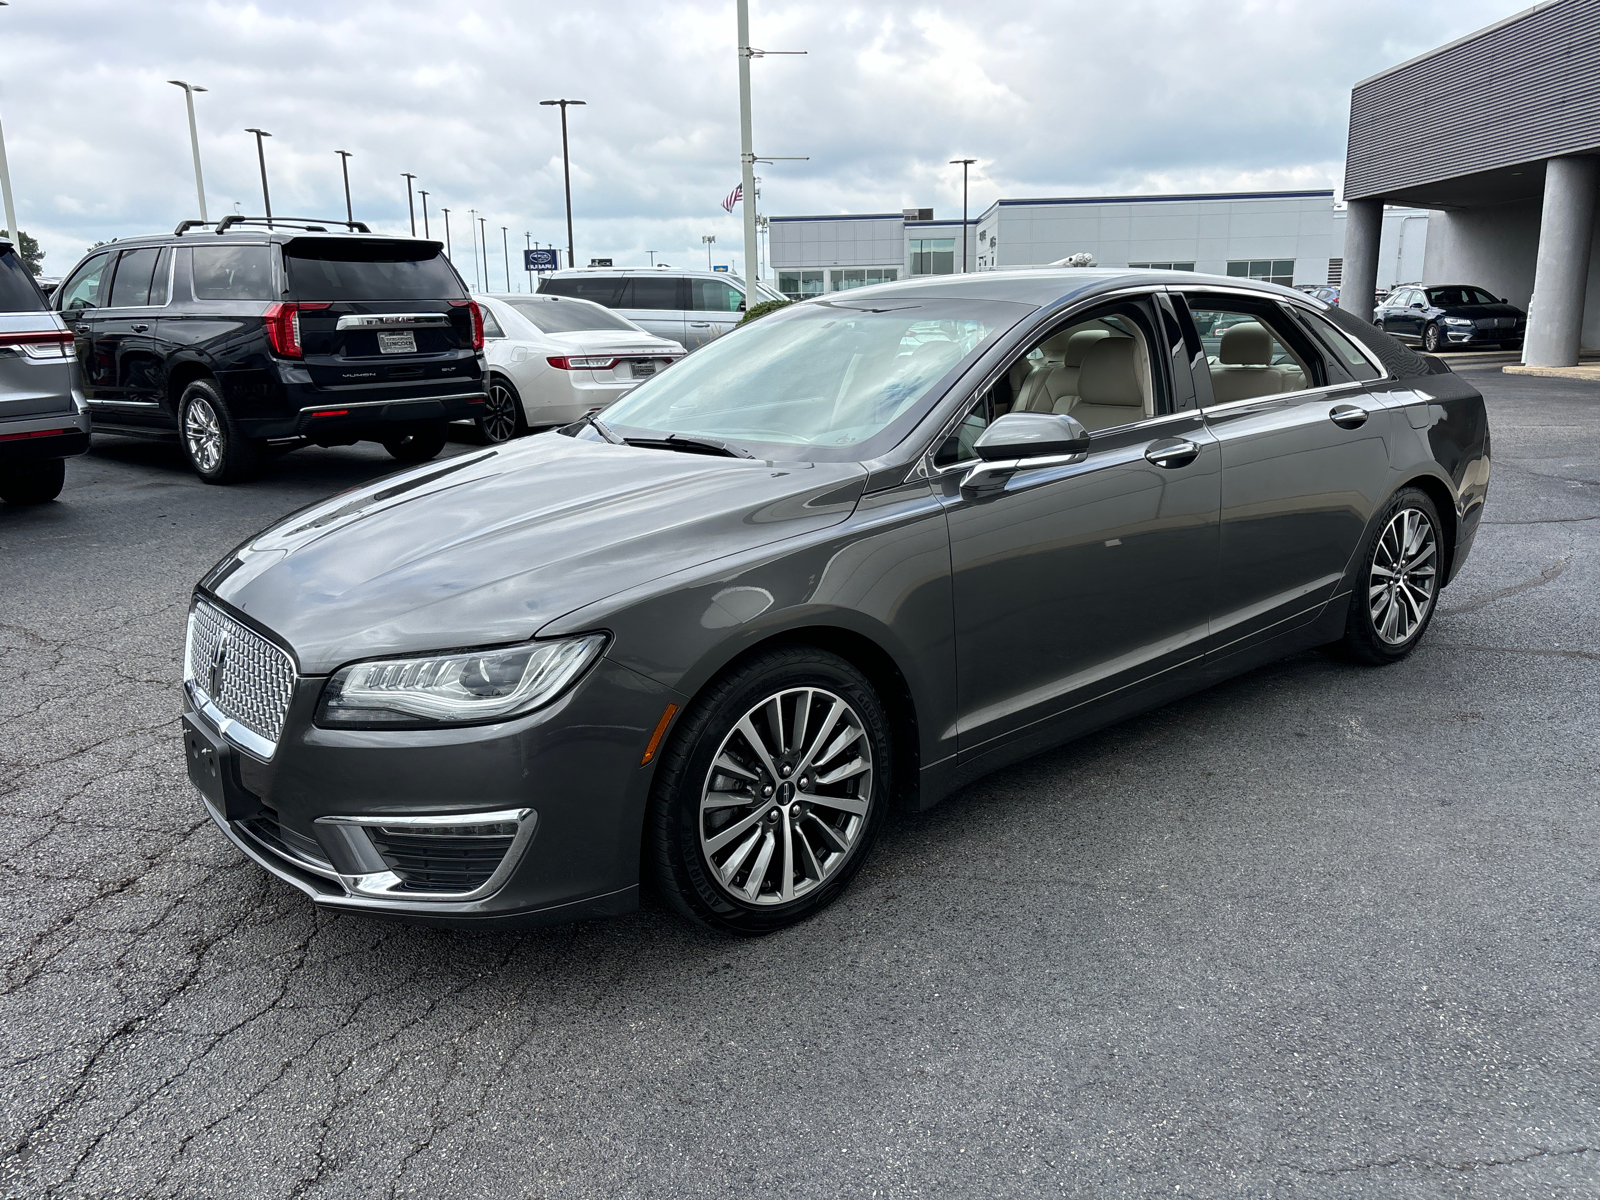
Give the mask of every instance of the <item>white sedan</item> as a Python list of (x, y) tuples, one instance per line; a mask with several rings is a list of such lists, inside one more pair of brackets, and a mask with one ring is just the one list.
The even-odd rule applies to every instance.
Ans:
[(483, 313), (489, 397), (477, 426), (484, 439), (496, 444), (536, 429), (568, 424), (594, 410), (604, 408), (687, 353), (680, 343), (654, 335), (599, 304), (580, 299), (536, 294), (474, 295)]

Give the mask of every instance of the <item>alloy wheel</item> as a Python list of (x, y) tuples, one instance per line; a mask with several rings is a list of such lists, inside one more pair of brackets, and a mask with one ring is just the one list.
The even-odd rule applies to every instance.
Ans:
[(1438, 563), (1436, 534), (1431, 520), (1418, 508), (1406, 508), (1394, 514), (1375, 546), (1369, 579), (1369, 606), (1374, 630), (1383, 642), (1392, 646), (1402, 645), (1412, 638), (1427, 617), (1435, 599)]
[(223, 431), (216, 411), (205, 396), (196, 395), (191, 398), (185, 410), (184, 425), (184, 436), (191, 458), (201, 471), (209, 474), (217, 470), (223, 458)]
[(518, 415), (516, 399), (508, 387), (499, 381), (490, 385), (483, 413), (480, 419), (480, 427), (489, 442), (498, 443), (508, 441), (515, 435)]
[(821, 688), (805, 687), (780, 691), (749, 709), (724, 738), (707, 773), (700, 804), (699, 829), (702, 853), (719, 885), (733, 897), (751, 905), (787, 904), (816, 889), (838, 871), (858, 844), (871, 805), (874, 774), (870, 739), (858, 712), (840, 696)]

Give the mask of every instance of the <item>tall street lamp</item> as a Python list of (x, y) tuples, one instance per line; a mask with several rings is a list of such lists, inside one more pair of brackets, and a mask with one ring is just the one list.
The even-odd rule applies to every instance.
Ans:
[(450, 211), (449, 207), (442, 207), (442, 211), (445, 223), (446, 247), (447, 258), (453, 259), (451, 248), (449, 217)]
[(256, 138), (266, 217), (268, 226), (272, 228), (272, 213), (264, 157), (264, 147), (263, 138), (273, 136), (260, 128), (250, 128), (245, 131), (254, 134)]
[(168, 82), (183, 89), (186, 96), (186, 103), (200, 216), (202, 223), (208, 220), (205, 200), (193, 96), (195, 92), (206, 92), (206, 88), (179, 80), (169, 80)]
[(427, 200), (429, 193), (425, 190), (418, 189), (422, 202), (422, 207), (424, 227), (424, 238), (430, 237), (429, 226)]
[(505, 269), (506, 287), (508, 292), (512, 291), (509, 270), (508, 227), (502, 226), (504, 262)]
[(415, 204), (413, 189), (413, 182), (415, 175), (411, 173), (402, 173), (407, 180), (408, 190), (408, 209), (410, 217), (410, 234), (414, 237), (416, 232), (415, 223), (416, 225)]
[[(531, 231), (525, 231), (525, 249), (532, 250)], [(526, 272), (529, 276), (528, 285), (528, 289), (531, 295), (533, 291), (532, 279), (533, 273), (531, 268), (527, 268)]]
[(707, 256), (708, 270), (712, 270), (712, 256), (711, 247), (716, 241), (715, 235), (701, 235), (701, 241), (705, 244)]
[(353, 226), (353, 214), (348, 173), (348, 158), (352, 156), (351, 152), (337, 150), (336, 154), (341, 155), (341, 165), (346, 203), (347, 211), (347, 223)]
[(489, 282), (486, 231), (486, 218), (478, 217), (483, 273), (483, 291), (488, 292)]
[[(477, 222), (477, 214), (475, 209), (469, 207), (469, 234), (472, 238), (471, 254), (474, 271), (474, 283), (478, 284)], [(481, 286), (474, 289), (481, 290)]]
[(569, 268), (575, 267), (575, 261), (570, 181), (570, 165), (567, 122), (567, 106), (572, 105), (581, 106), (587, 103), (581, 100), (557, 99), (541, 101), (541, 106), (559, 106), (561, 110), (561, 120), (568, 245)]
[(971, 158), (962, 158), (955, 160), (949, 160), (952, 165), (959, 163), (963, 168), (962, 265), (962, 272), (966, 273), (968, 269), (967, 232), (968, 226), (968, 172), (969, 166), (978, 160)]

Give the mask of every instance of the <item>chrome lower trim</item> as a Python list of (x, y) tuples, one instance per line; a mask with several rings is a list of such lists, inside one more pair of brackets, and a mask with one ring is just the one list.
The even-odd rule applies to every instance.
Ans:
[(336, 330), (375, 328), (434, 327), (450, 325), (449, 315), (441, 313), (395, 313), (386, 314), (344, 315), (339, 317), (336, 324)]
[(537, 813), (531, 807), (483, 812), (417, 816), (369, 815), (354, 816), (330, 815), (316, 818), (315, 825), (359, 829), (368, 827), (425, 829), (440, 826), (465, 826), (515, 822), (519, 827), (505, 855), (486, 881), (477, 888), (466, 892), (424, 892), (406, 889), (403, 880), (392, 869), (356, 874), (341, 874), (336, 877), (349, 895), (407, 903), (468, 902), (486, 898), (504, 885), (520, 861), (537, 827)]
[(435, 401), (466, 400), (483, 400), (487, 398), (487, 393), (483, 391), (435, 396), (419, 396), (393, 400), (365, 401), (345, 401), (334, 399), (315, 405), (302, 407), (299, 411), (303, 414), (334, 408), (367, 408), (424, 403)]
[(240, 723), (224, 714), (210, 698), (206, 697), (191, 685), (186, 684), (190, 699), (199, 714), (205, 717), (220, 736), (264, 762), (270, 762), (275, 752), (275, 743), (269, 741)]

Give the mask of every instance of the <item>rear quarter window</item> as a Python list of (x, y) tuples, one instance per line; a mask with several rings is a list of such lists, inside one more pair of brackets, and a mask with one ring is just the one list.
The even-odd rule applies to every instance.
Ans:
[(467, 292), (439, 246), (424, 242), (367, 242), (339, 239), (297, 239), (284, 246), (284, 261), (291, 294), (295, 299), (308, 301), (383, 300), (440, 300), (465, 298)]
[(276, 299), (272, 275), (271, 247), (264, 245), (222, 245), (218, 246), (195, 246), (192, 251), (193, 290), (196, 300), (272, 301)]
[(46, 303), (31, 274), (17, 253), (9, 248), (0, 253), (0, 312), (36, 312), (45, 310)]
[(607, 276), (581, 276), (577, 277), (547, 278), (540, 286), (541, 293), (587, 300), (610, 308), (617, 307), (627, 277)]

